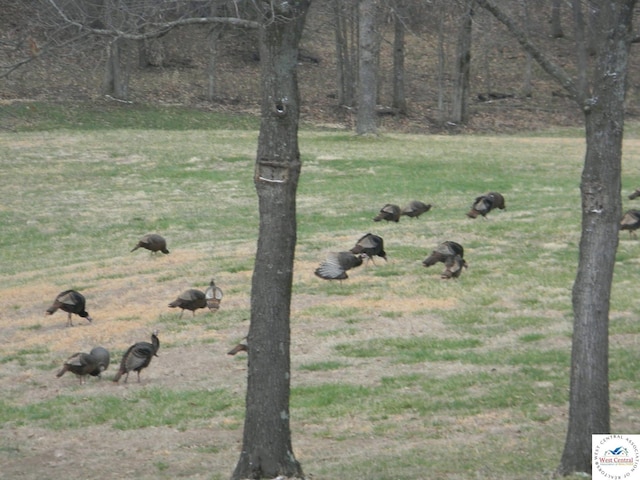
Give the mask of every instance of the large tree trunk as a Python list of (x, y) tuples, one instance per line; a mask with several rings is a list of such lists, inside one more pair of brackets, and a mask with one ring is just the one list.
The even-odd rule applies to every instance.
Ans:
[(610, 294), (618, 239), (619, 221), (621, 214), (621, 166), (625, 94), (634, 0), (624, 0), (616, 2), (602, 2), (594, 31), (599, 47), (591, 83), (592, 95), (584, 104), (587, 148), (581, 184), (582, 200), (582, 232), (578, 270), (573, 292), (574, 327), (572, 353), (569, 422), (565, 446), (559, 468), (559, 473), (591, 472), (591, 434), (610, 433), (610, 414), (608, 372), (608, 334)]
[(260, 54), (262, 97), (261, 108), (261, 123), (254, 177), (259, 203), (260, 224), (251, 295), (251, 321), (248, 339), (248, 378), (242, 452), (231, 479), (290, 477), (303, 477), (302, 468), (293, 455), (289, 418), (290, 372), (290, 306), (292, 286), (294, 253), (296, 242), (296, 192), (301, 166), (298, 144), (299, 98), (296, 70), (299, 42), (310, 0), (296, 2), (295, 8), (284, 2), (273, 2), (270, 6), (266, 5), (260, 33)]
[(357, 135), (372, 134), (377, 134), (376, 108), (377, 94), (377, 62), (378, 54), (377, 50), (379, 46), (377, 29), (377, 0), (359, 0), (359, 49), (357, 103), (357, 120), (356, 131)]
[(590, 85), (583, 90), (578, 88), (575, 81), (560, 67), (549, 60), (543, 52), (535, 46), (511, 18), (492, 0), (474, 0), (509, 28), (521, 44), (578, 102), (585, 114), (586, 139), (587, 148), (581, 181), (582, 225), (578, 268), (572, 296), (574, 316), (571, 368), (569, 420), (566, 442), (558, 470), (563, 475), (579, 472), (591, 473), (591, 435), (610, 433), (610, 414), (608, 372), (608, 345), (609, 305), (617, 245), (621, 210), (621, 165), (624, 116), (625, 85), (628, 72), (628, 59), (632, 36), (632, 18), (636, 0), (618, 0), (600, 3), (593, 24), (594, 44), (598, 45)]

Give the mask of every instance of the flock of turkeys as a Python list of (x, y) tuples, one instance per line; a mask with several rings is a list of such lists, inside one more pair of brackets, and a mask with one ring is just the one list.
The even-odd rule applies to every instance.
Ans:
[[(56, 377), (61, 377), (68, 371), (77, 375), (82, 383), (87, 375), (101, 377), (102, 372), (106, 370), (110, 363), (110, 353), (106, 348), (99, 346), (92, 349), (89, 353), (79, 352), (73, 354), (64, 362)], [(130, 346), (124, 354), (121, 360), (119, 369), (112, 381), (117, 383), (124, 374), (127, 383), (129, 373), (133, 371), (137, 372), (138, 382), (140, 382), (140, 372), (150, 365), (152, 358), (157, 355), (160, 344), (157, 330), (151, 334), (151, 342), (140, 341)], [(195, 310), (207, 307), (212, 311), (218, 311), (223, 294), (212, 278), (205, 292), (195, 289), (189, 289), (180, 294), (175, 300), (168, 304), (169, 308), (181, 308), (180, 318), (185, 310), (191, 310), (195, 316)], [(65, 290), (57, 295), (51, 306), (45, 311), (46, 315), (51, 315), (59, 309), (67, 313), (67, 326), (73, 326), (72, 313), (91, 322), (92, 318), (86, 310), (86, 299), (80, 292), (73, 290)], [(166, 241), (160, 234), (147, 234), (141, 238), (132, 251), (143, 248), (152, 252), (169, 253)]]
[[(315, 271), (315, 275), (325, 280), (343, 280), (348, 278), (347, 271), (362, 265), (364, 260), (374, 261), (375, 256), (388, 260), (382, 237), (368, 232), (356, 241), (354, 247), (347, 251), (331, 252)], [(86, 375), (99, 376), (108, 368), (110, 361), (110, 352), (103, 347), (97, 346), (88, 353), (78, 352), (69, 357), (56, 375), (60, 377), (69, 371), (77, 375), (82, 384)], [(140, 371), (149, 366), (153, 357), (157, 355), (160, 343), (157, 330), (151, 334), (151, 343), (142, 341), (131, 345), (124, 354), (121, 360), (119, 369), (112, 381), (118, 382), (124, 374), (126, 383), (130, 372), (135, 371), (140, 382)], [(444, 279), (457, 278), (467, 266), (464, 256), (464, 247), (455, 241), (444, 241), (435, 248), (422, 263), (425, 268), (443, 262), (445, 269), (440, 276)], [(203, 292), (197, 289), (187, 289), (167, 306), (181, 309), (180, 319), (185, 310), (191, 310), (194, 316), (197, 309), (208, 307), (212, 311), (218, 310), (223, 294), (221, 289), (217, 287), (212, 279), (208, 288)], [(72, 313), (92, 323), (92, 318), (86, 310), (86, 300), (82, 294), (74, 290), (66, 290), (58, 294), (51, 306), (45, 311), (48, 316), (59, 310), (67, 312), (67, 326), (72, 326)], [(410, 202), (403, 208), (393, 204), (385, 204), (372, 220), (376, 221), (398, 222), (403, 215), (414, 219), (431, 209), (432, 205), (415, 200)], [(504, 196), (497, 192), (489, 192), (476, 197), (466, 215), (470, 218), (485, 217), (493, 209), (506, 209)], [(154, 252), (169, 254), (166, 241), (160, 234), (147, 234), (140, 239), (131, 252), (141, 248)], [(636, 235), (635, 231), (640, 227), (640, 209), (629, 209), (623, 216), (620, 222), (620, 230), (628, 230), (631, 237)], [(244, 340), (227, 353), (233, 355), (241, 351), (248, 351), (248, 346)], [(631, 200), (640, 197), (640, 187), (627, 197)]]
[[(347, 271), (361, 265), (365, 259), (373, 261), (373, 256), (378, 256), (386, 260), (387, 256), (384, 247), (383, 238), (370, 232), (358, 239), (353, 248), (348, 251), (335, 252), (329, 253), (327, 257), (314, 272), (321, 278), (329, 280), (343, 280), (348, 278)], [(468, 267), (464, 257), (464, 249), (459, 243), (452, 241), (445, 241), (437, 246), (423, 262), (424, 267), (428, 267), (441, 262), (446, 266), (441, 275), (441, 279), (458, 278), (464, 268)], [(393, 204), (385, 204), (373, 219), (376, 223), (384, 220), (388, 222), (398, 222), (402, 216), (416, 218), (431, 209), (432, 205), (414, 199), (403, 208)], [(503, 195), (497, 192), (489, 192), (475, 198), (467, 214), (469, 218), (485, 217), (493, 208), (505, 209), (506, 205)]]

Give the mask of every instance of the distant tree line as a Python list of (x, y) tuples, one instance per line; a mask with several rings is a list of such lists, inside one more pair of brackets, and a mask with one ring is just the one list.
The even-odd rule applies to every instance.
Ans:
[[(475, 99), (489, 100), (512, 95), (529, 96), (532, 91), (532, 60), (528, 57), (523, 65), (521, 85), (512, 87), (509, 93), (495, 91), (488, 55), (495, 46), (493, 40), (498, 31), (497, 24), (471, 0), (328, 0), (313, 5), (328, 21), (322, 28), (333, 29), (335, 48), (335, 80), (336, 102), (340, 107), (356, 113), (356, 129), (359, 134), (376, 133), (379, 115), (401, 115), (408, 112), (414, 99), (407, 97), (406, 78), (427, 74), (435, 82), (437, 123), (463, 125), (469, 121), (472, 61), (483, 83), (472, 86), (479, 93)], [(194, 38), (201, 39), (200, 53), (206, 65), (202, 74), (206, 88), (205, 97), (212, 102), (221, 94), (217, 80), (221, 41), (230, 34), (241, 32), (258, 47), (256, 34), (260, 19), (260, 2), (232, 0), (10, 0), (5, 15), (23, 17), (15, 24), (26, 23), (29, 28), (3, 32), (0, 47), (0, 78), (11, 75), (17, 69), (50, 52), (74, 53), (88, 38), (98, 38), (104, 47), (102, 85), (95, 88), (104, 94), (123, 101), (130, 100), (131, 77), (136, 74), (136, 68), (164, 65), (170, 50), (175, 57), (181, 46), (168, 43), (180, 41), (180, 37), (166, 35), (175, 29), (192, 30)], [(563, 22), (574, 15), (567, 6), (557, 0), (535, 0), (523, 1), (501, 0), (497, 3), (511, 13), (522, 17), (530, 35), (560, 38), (564, 36)], [(437, 39), (435, 45), (425, 45), (425, 51), (416, 54), (435, 59), (436, 71), (424, 72), (406, 71), (406, 41), (408, 37)], [(384, 78), (390, 79), (389, 95), (383, 99), (381, 84)], [(382, 50), (390, 51), (391, 64), (387, 66), (380, 61)], [(304, 41), (313, 44), (314, 32), (307, 31)]]

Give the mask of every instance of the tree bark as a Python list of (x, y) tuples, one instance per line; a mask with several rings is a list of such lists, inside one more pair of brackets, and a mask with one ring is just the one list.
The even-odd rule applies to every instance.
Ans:
[(211, 102), (215, 99), (218, 94), (217, 89), (217, 81), (216, 83), (218, 64), (218, 47), (219, 41), (222, 35), (222, 27), (218, 25), (214, 25), (208, 33), (209, 49), (209, 60), (206, 68), (207, 86), (207, 100)]
[[(530, 53), (525, 52), (525, 65), (523, 75), (522, 95), (525, 97), (531, 97), (532, 93), (532, 58)], [(528, 0), (523, 0), (521, 1), (523, 13), (525, 34), (529, 36), (530, 32), (529, 25), (530, 25), (529, 2)]]
[(121, 57), (122, 55), (122, 46), (123, 40), (118, 37), (108, 44), (107, 60), (105, 66), (105, 72), (103, 86), (103, 93), (122, 100), (127, 100), (128, 96), (128, 73), (127, 69), (122, 67)]
[(437, 75), (438, 94), (437, 101), (438, 122), (442, 124), (446, 121), (445, 103), (445, 95), (446, 91), (445, 82), (446, 57), (445, 38), (445, 10), (444, 5), (440, 4), (438, 6), (438, 37), (437, 56), (438, 60)]
[(578, 270), (573, 290), (574, 330), (572, 351), (569, 423), (565, 446), (558, 471), (565, 475), (575, 472), (591, 472), (591, 434), (610, 433), (610, 414), (608, 372), (608, 340), (609, 306), (621, 212), (621, 167), (625, 92), (632, 27), (633, 10), (636, 0), (622, 0), (615, 2), (603, 2), (593, 27), (599, 47), (591, 84), (592, 96), (584, 102), (587, 148), (581, 183), (582, 203), (582, 232)]
[(561, 15), (561, 6), (562, 0), (551, 0), (551, 38), (562, 38), (564, 35), (562, 28)]
[(405, 40), (405, 26), (402, 16), (404, 12), (404, 5), (402, 1), (398, 0), (394, 12), (394, 32), (393, 55), (393, 92), (392, 107), (397, 110), (401, 115), (407, 113), (407, 106), (405, 94), (405, 71), (404, 62)]
[(293, 453), (289, 419), (290, 371), (290, 308), (296, 235), (296, 192), (301, 167), (297, 136), (300, 104), (296, 70), (299, 42), (310, 0), (295, 2), (295, 6), (286, 2), (263, 3), (264, 16), (260, 31), (260, 56), (262, 95), (261, 108), (261, 121), (254, 180), (259, 202), (260, 225), (251, 296), (251, 322), (248, 337), (248, 373), (245, 418), (242, 449), (238, 463), (231, 478), (235, 480), (283, 477), (303, 477), (303, 472)]
[(377, 98), (377, 50), (378, 44), (376, 26), (378, 4), (378, 0), (359, 0), (358, 6), (359, 28), (359, 46), (358, 77), (356, 131), (357, 135), (377, 134), (376, 104)]
[(473, 0), (465, 0), (457, 47), (457, 51), (453, 92), (451, 121), (454, 123), (463, 124), (468, 123), (468, 99), (471, 56), (472, 20), (473, 12)]
[(333, 0), (334, 9), (337, 71), (338, 104), (343, 106), (352, 107), (355, 105), (355, 70), (354, 51), (356, 51), (356, 47), (354, 39), (355, 35), (354, 9), (350, 2), (347, 3), (343, 0)]
[(585, 25), (581, 0), (572, 0), (572, 8), (574, 23), (574, 32), (577, 56), (577, 89), (579, 93), (579, 100), (582, 101), (588, 96), (588, 77), (587, 47), (585, 37)]

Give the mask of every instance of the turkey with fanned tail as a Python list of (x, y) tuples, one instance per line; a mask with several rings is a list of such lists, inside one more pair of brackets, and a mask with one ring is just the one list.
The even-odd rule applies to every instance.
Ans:
[(81, 384), (84, 383), (84, 377), (87, 375), (98, 375), (100, 371), (99, 368), (99, 359), (89, 353), (77, 352), (68, 358), (64, 363), (62, 368), (56, 375), (58, 378), (64, 375), (68, 371), (74, 373), (79, 379)]
[(326, 280), (342, 280), (348, 278), (347, 271), (358, 266), (362, 265), (365, 254), (360, 254), (356, 255), (349, 251), (342, 252), (331, 252), (315, 271), (315, 275)]
[(212, 311), (216, 311), (219, 309), (221, 301), (223, 297), (223, 292), (219, 287), (215, 285), (213, 277), (210, 282), (209, 287), (205, 291), (205, 296), (207, 307)]
[(103, 347), (99, 346), (93, 348), (89, 353), (96, 359), (98, 363), (97, 368), (93, 371), (89, 375), (101, 377), (102, 372), (106, 370), (109, 366), (110, 362), (110, 354), (108, 350)]

